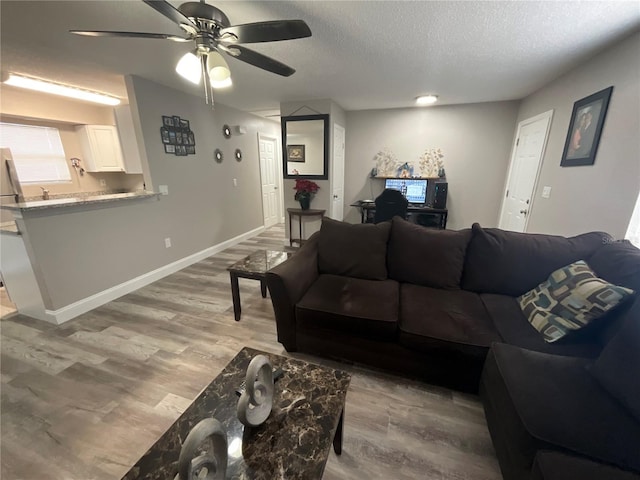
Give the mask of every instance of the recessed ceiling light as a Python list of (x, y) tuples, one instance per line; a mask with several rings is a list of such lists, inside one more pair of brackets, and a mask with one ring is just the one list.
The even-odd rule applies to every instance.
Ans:
[(9, 78), (3, 82), (6, 84), (17, 87), (58, 95), (64, 96), (80, 100), (83, 100), (106, 105), (117, 105), (121, 103), (118, 98), (95, 92), (78, 88), (19, 75), (9, 74)]
[(416, 104), (421, 106), (428, 105), (435, 103), (438, 99), (438, 95), (427, 95), (425, 96), (420, 96), (416, 98)]

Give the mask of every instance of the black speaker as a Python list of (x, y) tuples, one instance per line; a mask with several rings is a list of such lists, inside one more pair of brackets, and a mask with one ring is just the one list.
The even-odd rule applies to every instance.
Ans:
[(433, 208), (441, 209), (445, 209), (447, 200), (448, 182), (438, 182), (434, 184), (433, 203)]

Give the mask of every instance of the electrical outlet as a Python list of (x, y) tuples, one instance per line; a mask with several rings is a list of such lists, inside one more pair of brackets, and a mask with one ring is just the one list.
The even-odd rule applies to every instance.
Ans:
[(233, 181), (233, 186), (236, 187), (238, 186), (238, 183), (236, 178), (234, 178)]
[(546, 199), (550, 198), (551, 188), (550, 186), (544, 186), (542, 192), (542, 198), (546, 198)]
[(159, 192), (163, 195), (168, 195), (168, 185), (159, 185)]
[(100, 182), (100, 186), (105, 187), (106, 187), (106, 180), (104, 179), (100, 179), (99, 184)]
[(166, 248), (170, 248), (172, 246), (171, 242), (171, 238), (169, 237), (168, 237), (164, 239), (165, 245)]

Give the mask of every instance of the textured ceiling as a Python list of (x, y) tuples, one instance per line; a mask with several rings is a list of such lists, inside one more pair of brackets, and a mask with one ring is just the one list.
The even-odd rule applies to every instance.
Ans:
[[(261, 2), (207, 0), (228, 14), (232, 24), (279, 19), (304, 19), (313, 33), (311, 38), (249, 46), (294, 67), (298, 72), (285, 79), (230, 58), (234, 87), (216, 94), (216, 101), (247, 111), (277, 109), (280, 102), (316, 98), (331, 98), (347, 110), (407, 107), (420, 94), (437, 93), (441, 104), (471, 103), (522, 98), (607, 46), (640, 28), (640, 1), (585, 2), (539, 2), (535, 1), (475, 2), (378, 1), (374, 2), (317, 1)], [(192, 45), (159, 40), (78, 37), (67, 33), (69, 29), (141, 31), (177, 34), (180, 29), (141, 1), (4, 1), (0, 2), (1, 32), (0, 44), (3, 71), (20, 72), (126, 97), (123, 74), (133, 73), (174, 88), (201, 95), (200, 89), (181, 79), (174, 71), (175, 63)]]

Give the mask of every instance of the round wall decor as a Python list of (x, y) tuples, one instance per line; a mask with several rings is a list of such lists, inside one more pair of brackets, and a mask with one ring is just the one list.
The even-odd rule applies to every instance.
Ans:
[(214, 158), (217, 163), (222, 163), (223, 159), (223, 154), (221, 150), (220, 149), (216, 149), (214, 152)]
[(236, 149), (235, 152), (235, 157), (238, 162), (242, 161), (242, 153), (240, 149)]
[(232, 136), (232, 132), (230, 126), (225, 124), (222, 129), (223, 135), (226, 139), (228, 139)]

